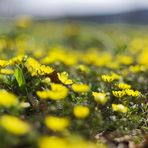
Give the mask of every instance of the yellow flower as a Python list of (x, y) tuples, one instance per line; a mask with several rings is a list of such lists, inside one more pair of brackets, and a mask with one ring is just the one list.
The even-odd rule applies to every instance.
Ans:
[(45, 136), (43, 137), (41, 137), (38, 142), (39, 148), (69, 148), (66, 140), (62, 138), (57, 137), (53, 137)]
[(9, 63), (9, 62), (4, 60), (0, 60), (0, 67), (6, 67)]
[(87, 117), (88, 116), (90, 112), (89, 108), (85, 106), (77, 105), (76, 107), (75, 105), (73, 112), (75, 116), (75, 117), (80, 118), (82, 119)]
[(85, 65), (81, 65), (83, 64), (79, 65), (78, 64), (77, 69), (83, 72), (87, 73), (91, 70)]
[(119, 83), (118, 86), (120, 89), (130, 89), (131, 87), (131, 85), (124, 83)]
[(112, 107), (113, 111), (121, 112), (122, 113), (126, 113), (128, 109), (128, 108), (121, 104), (112, 104)]
[(51, 130), (56, 131), (62, 131), (68, 127), (69, 125), (69, 120), (67, 118), (63, 117), (48, 116), (45, 118), (45, 123), (47, 127)]
[(17, 97), (15, 95), (4, 90), (0, 90), (0, 106), (9, 107), (15, 105), (17, 105), (18, 101)]
[(145, 48), (140, 54), (138, 57), (138, 63), (143, 65), (148, 66), (148, 59), (147, 61), (148, 57), (148, 48)]
[(118, 98), (120, 98), (126, 95), (125, 91), (123, 90), (121, 91), (112, 91), (113, 95)]
[(58, 100), (65, 99), (67, 97), (68, 93), (68, 89), (64, 86), (60, 84), (54, 84), (54, 82), (51, 86), (51, 90), (41, 91), (37, 91), (37, 95), (42, 99), (49, 99), (49, 98), (53, 100)]
[(137, 73), (145, 70), (146, 68), (144, 66), (138, 65), (134, 65), (133, 67), (133, 65), (129, 67), (129, 71), (133, 73)]
[(90, 88), (87, 84), (73, 84), (72, 87), (73, 91), (80, 93), (87, 92), (91, 89)]
[(129, 65), (133, 63), (133, 57), (126, 55), (119, 55), (119, 57), (118, 55), (116, 60), (120, 63), (125, 65)]
[(83, 137), (71, 135), (67, 138), (54, 137), (52, 136), (53, 137), (48, 136), (44, 136), (39, 139), (38, 144), (39, 148), (106, 148), (108, 147), (104, 144), (98, 143), (94, 143), (90, 141), (87, 140), (87, 141), (82, 138)]
[(104, 105), (107, 101), (108, 100), (105, 93), (97, 92), (92, 92), (93, 97), (94, 95), (94, 100), (102, 105)]
[(22, 63), (25, 58), (26, 60), (27, 56), (25, 55), (19, 55), (9, 60), (9, 65), (13, 65)]
[(49, 94), (48, 96), (49, 91), (47, 90), (43, 91), (38, 91), (36, 92), (37, 96), (41, 99), (49, 99)]
[(63, 84), (68, 85), (73, 83), (73, 81), (72, 80), (68, 78), (68, 73), (66, 72), (61, 72), (63, 73), (58, 73), (58, 78)]
[(43, 75), (50, 74), (54, 71), (51, 67), (43, 65), (42, 65), (37, 61), (34, 59), (30, 57), (29, 57), (25, 63), (25, 65), (28, 71), (30, 72), (31, 76)]
[(23, 135), (29, 132), (30, 132), (30, 128), (29, 124), (25, 122), (14, 116), (7, 115), (3, 115), (0, 119), (0, 126), (1, 126), (9, 132), (16, 135)]
[(110, 82), (114, 81), (114, 78), (112, 76), (106, 75), (102, 75), (101, 77), (104, 82)]
[(9, 75), (14, 73), (14, 71), (10, 69), (6, 69), (2, 68), (4, 69), (0, 69), (0, 73), (3, 74)]
[(110, 74), (112, 75), (102, 75), (101, 77), (104, 82), (109, 82), (109, 83), (115, 80), (119, 80), (120, 78), (120, 76), (114, 73)]
[(135, 91), (131, 89), (125, 89), (125, 92), (128, 96), (137, 97), (140, 95), (140, 92), (136, 90), (137, 91)]

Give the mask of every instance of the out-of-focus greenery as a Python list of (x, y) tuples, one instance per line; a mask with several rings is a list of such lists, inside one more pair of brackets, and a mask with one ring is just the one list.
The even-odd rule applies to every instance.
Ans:
[(124, 141), (133, 141), (135, 143), (142, 143), (144, 137), (148, 132), (148, 110), (147, 106), (148, 90), (148, 43), (147, 26), (113, 25), (104, 25), (90, 24), (79, 22), (42, 22), (36, 21), (32, 22), (29, 18), (23, 18), (13, 22), (1, 22), (0, 29), (0, 106), (0, 148), (11, 147), (20, 147), (59, 148), (79, 147), (82, 148), (96, 148), (115, 147), (123, 142), (115, 139), (128, 136)]

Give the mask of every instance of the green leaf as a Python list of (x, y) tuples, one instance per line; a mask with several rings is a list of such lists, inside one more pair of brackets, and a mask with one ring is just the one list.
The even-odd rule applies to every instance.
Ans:
[(23, 87), (25, 84), (25, 80), (22, 70), (18, 65), (14, 72), (14, 75), (16, 79), (19, 86), (19, 87)]

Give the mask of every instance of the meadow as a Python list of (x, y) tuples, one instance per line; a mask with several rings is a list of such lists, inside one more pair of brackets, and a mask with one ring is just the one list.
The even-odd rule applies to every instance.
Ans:
[(119, 24), (104, 24), (100, 25), (92, 23), (61, 21), (63, 22), (33, 21), (28, 18), (22, 18), (16, 21), (4, 22), (0, 22), (0, 148), (81, 148), (136, 148), (145, 148), (148, 144), (148, 41), (147, 26), (142, 26)]

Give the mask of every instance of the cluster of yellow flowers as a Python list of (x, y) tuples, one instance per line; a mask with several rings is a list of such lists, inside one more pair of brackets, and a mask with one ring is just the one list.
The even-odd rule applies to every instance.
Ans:
[(52, 73), (54, 71), (51, 67), (43, 65), (42, 65), (37, 61), (34, 59), (30, 57), (28, 58), (27, 59), (25, 63), (25, 65), (27, 69), (31, 74), (31, 76), (43, 75), (47, 75)]
[(124, 89), (126, 90), (116, 91), (112, 91), (113, 95), (118, 98), (120, 98), (126, 95), (128, 96), (137, 97), (140, 95), (140, 92), (136, 90), (137, 91), (135, 91), (131, 89)]

